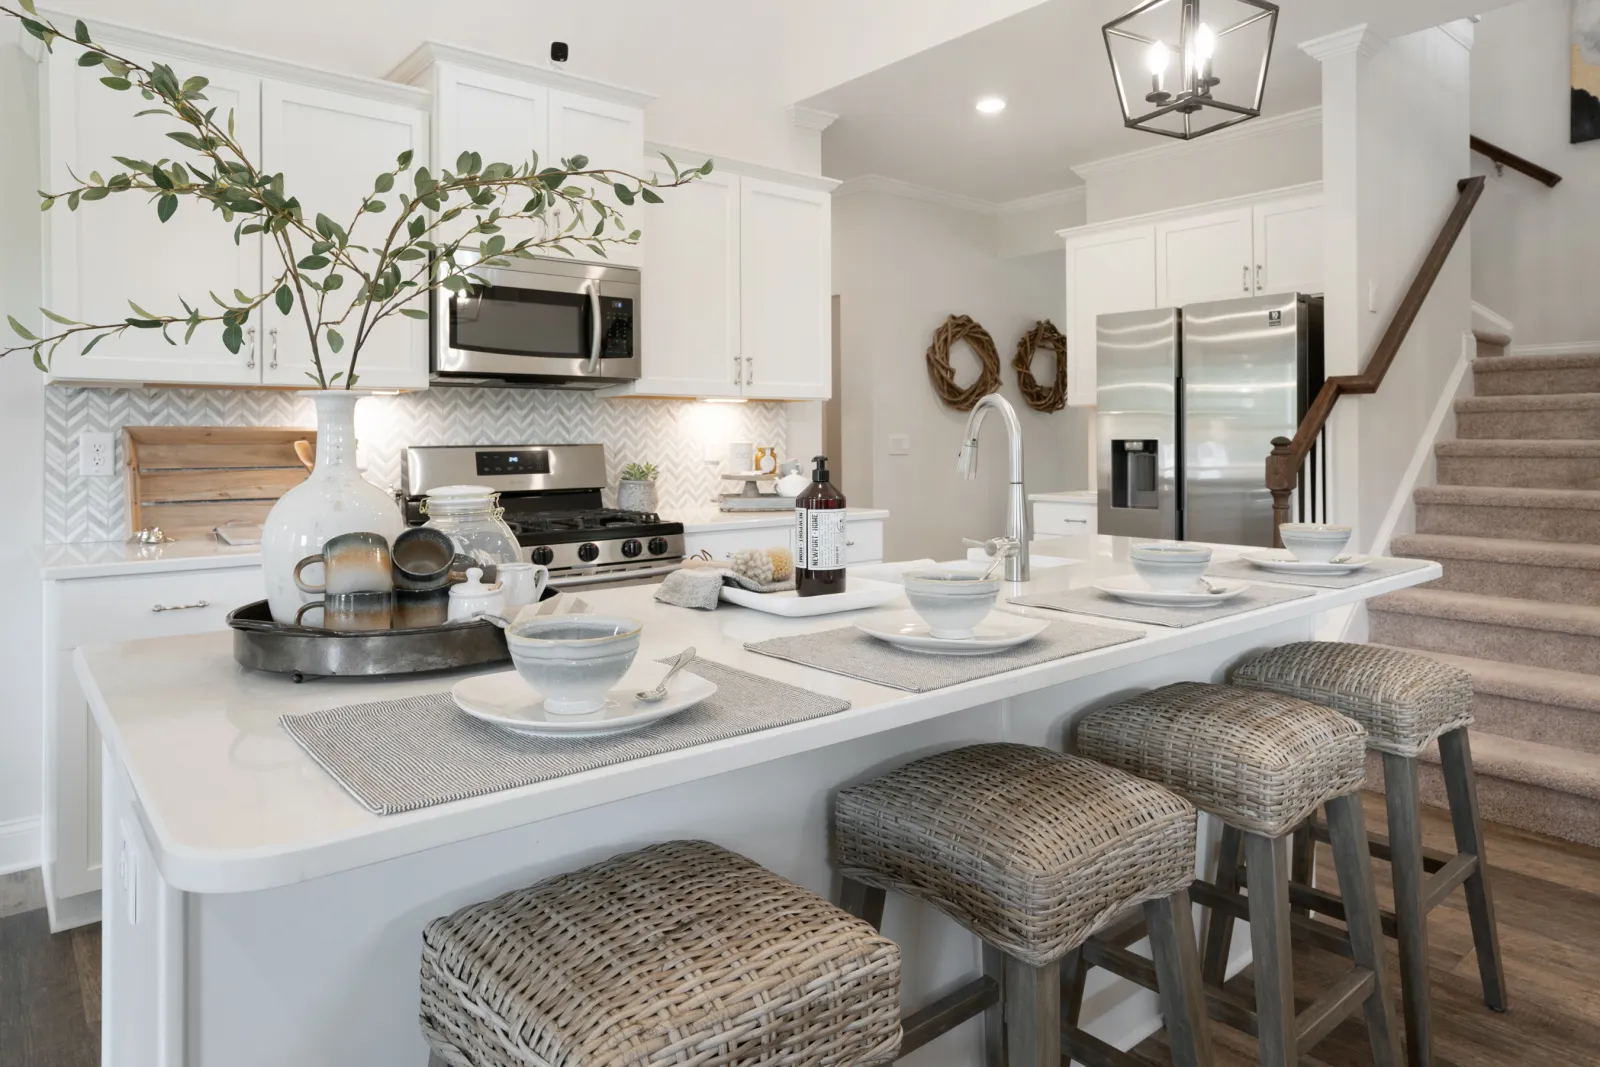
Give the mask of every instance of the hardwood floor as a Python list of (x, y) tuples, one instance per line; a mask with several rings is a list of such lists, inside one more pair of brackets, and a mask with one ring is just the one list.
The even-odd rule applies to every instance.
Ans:
[[(1432, 914), (1431, 930), (1436, 1067), (1503, 1067), (1517, 1063), (1545, 1067), (1600, 1067), (1600, 904), (1600, 851), (1505, 827), (1485, 825), (1511, 1008), (1500, 1015), (1483, 1006), (1466, 910), (1460, 891)], [(97, 925), (50, 936), (35, 875), (0, 877), (0, 1066), (91, 1067), (99, 1061), (99, 935)], [(1372, 1060), (1359, 1014), (1302, 1056), (1303, 1067), (1370, 1067)], [(1295, 969), (1302, 1007), (1349, 965), (1337, 956), (1296, 945)], [(1254, 1067), (1256, 1055), (1254, 1040), (1220, 1024), (1212, 1026), (1219, 1067)], [(1441, 811), (1425, 809), (1424, 840), (1437, 848), (1453, 847), (1447, 816)], [(1367, 796), (1368, 826), (1381, 832), (1385, 824), (1381, 797)], [(1160, 1034), (1139, 1047), (1155, 1063), (1169, 1063)], [(1389, 969), (1398, 1012), (1398, 967), (1392, 940), (1388, 945)], [(1387, 864), (1375, 863), (1380, 896), (1390, 896)], [(1248, 970), (1230, 984), (1243, 995), (1253, 996)], [(1324, 848), (1319, 882), (1335, 884)]]

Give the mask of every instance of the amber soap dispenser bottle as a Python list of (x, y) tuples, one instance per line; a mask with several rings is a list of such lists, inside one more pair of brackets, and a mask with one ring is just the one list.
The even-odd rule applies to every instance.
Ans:
[(816, 456), (812, 483), (796, 497), (795, 567), (797, 595), (802, 597), (840, 593), (846, 590), (846, 501), (844, 495), (831, 483), (826, 456)]

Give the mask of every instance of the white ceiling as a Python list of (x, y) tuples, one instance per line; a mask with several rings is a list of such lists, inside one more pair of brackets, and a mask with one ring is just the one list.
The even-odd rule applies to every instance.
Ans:
[[(1130, 0), (1051, 0), (806, 99), (803, 103), (841, 116), (823, 136), (823, 173), (841, 179), (877, 174), (987, 201), (1005, 202), (1080, 184), (1072, 166), (1167, 142), (1157, 136), (1124, 128), (1100, 27), (1130, 8)], [(1410, 6), (1381, 0), (1283, 0), (1262, 113), (1270, 117), (1319, 104), (1321, 65), (1299, 50), (1298, 43), (1362, 20), (1367, 5), (1383, 13)], [(982, 116), (973, 107), (978, 97), (998, 95), (1008, 100), (1004, 113)], [(1448, 14), (1448, 0), (1412, 1), (1436, 14)], [(1403, 33), (1422, 27), (1406, 24), (1384, 28)], [(1497, 0), (1479, 0), (1478, 6), (1494, 6)]]

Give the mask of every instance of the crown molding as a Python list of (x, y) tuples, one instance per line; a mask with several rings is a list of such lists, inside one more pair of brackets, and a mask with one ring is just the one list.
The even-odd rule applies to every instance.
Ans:
[(710, 158), (713, 163), (713, 174), (728, 173), (774, 181), (824, 192), (831, 192), (840, 184), (837, 180), (818, 175), (795, 172), (712, 153), (647, 140), (644, 145), (646, 157), (665, 155), (682, 164), (695, 164)]
[(580, 76), (542, 64), (531, 64), (461, 46), (435, 41), (425, 41), (396, 66), (386, 77), (393, 82), (415, 83), (424, 78), (433, 65), (443, 63), (466, 67), (518, 80), (570, 91), (618, 104), (643, 109), (656, 98), (651, 94), (599, 80)]
[(1086, 192), (1085, 185), (1077, 185), (1033, 196), (1016, 199), (996, 204), (996, 215), (1009, 216), (1084, 201)]
[(1275, 116), (1248, 121), (1193, 141), (1168, 141), (1127, 153), (1072, 166), (1073, 172), (1086, 181), (1119, 170), (1156, 161), (1175, 159), (1195, 150), (1244, 141), (1321, 124), (1321, 106), (1308, 108)]
[(786, 110), (791, 125), (801, 128), (821, 131), (825, 130), (840, 118), (837, 114), (798, 104), (790, 104)]
[(1476, 18), (1467, 18), (1441, 24), (1438, 28), (1442, 32), (1470, 52), (1473, 48), (1475, 35), (1474, 26)]
[(1364, 23), (1301, 43), (1298, 47), (1313, 58), (1321, 62), (1337, 57), (1354, 53), (1366, 58), (1373, 56), (1381, 49), (1387, 39)]

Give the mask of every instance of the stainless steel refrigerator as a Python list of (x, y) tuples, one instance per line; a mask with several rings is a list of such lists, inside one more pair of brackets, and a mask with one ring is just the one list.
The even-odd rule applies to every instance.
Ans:
[(1099, 533), (1262, 546), (1273, 544), (1272, 501), (1264, 481), (1264, 465), (1274, 436), (1292, 436), (1323, 378), (1322, 299), (1298, 294), (1280, 294), (1154, 310), (1103, 315), (1097, 318), (1097, 445)]

